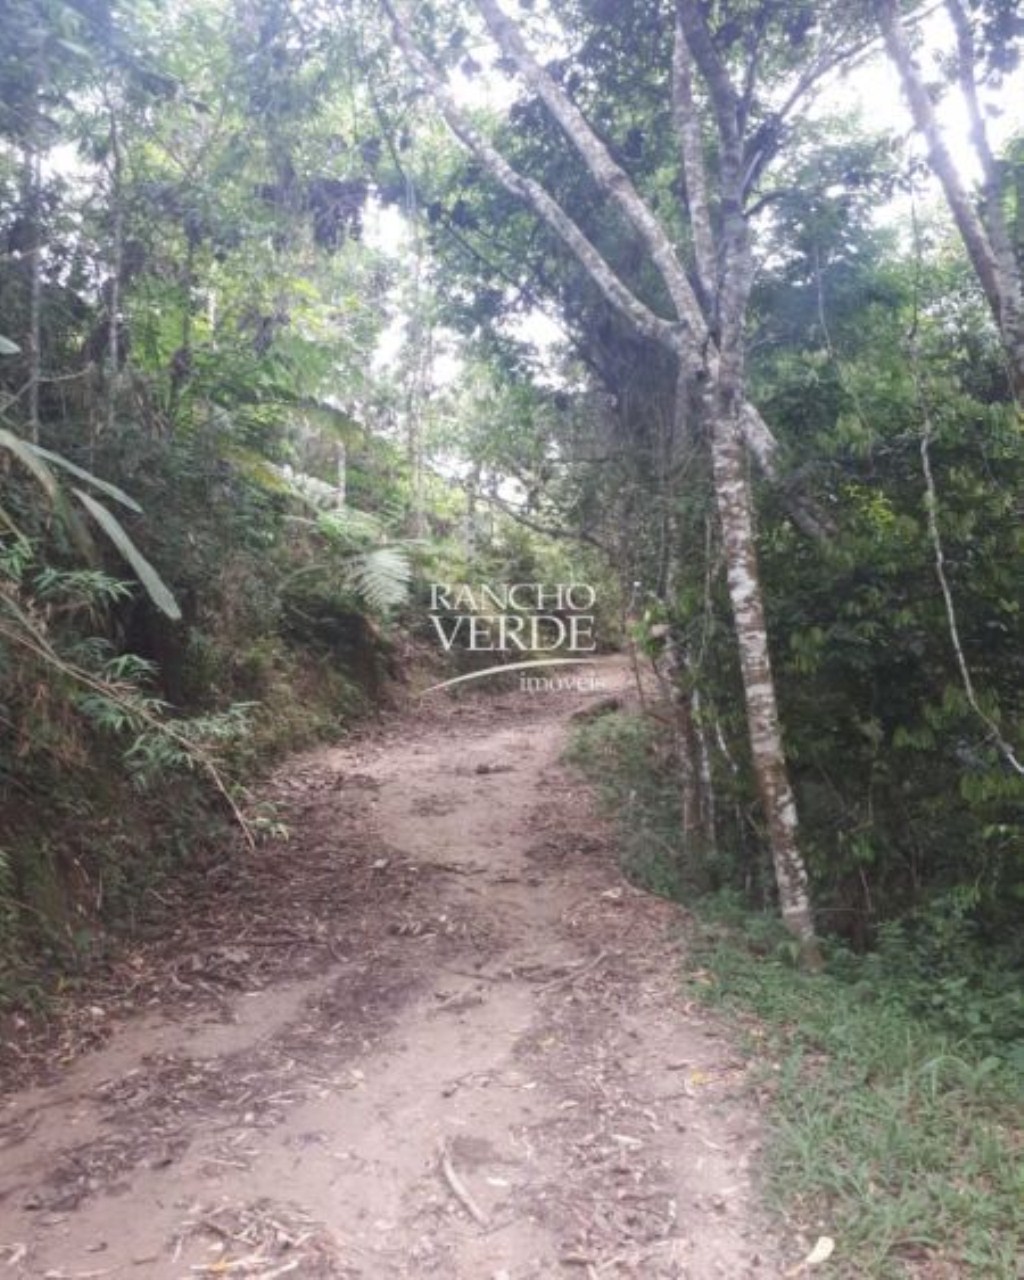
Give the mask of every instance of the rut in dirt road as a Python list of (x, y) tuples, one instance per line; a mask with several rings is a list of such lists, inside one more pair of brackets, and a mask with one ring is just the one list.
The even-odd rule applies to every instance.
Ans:
[[(60, 1071), (56, 1079), (10, 1098), (0, 1119), (0, 1257), (12, 1277), (347, 1277), (374, 1280), (439, 1276), (449, 1280), (546, 1280), (557, 1277), (772, 1277), (784, 1274), (760, 1223), (749, 1177), (758, 1126), (743, 1096), (743, 1066), (719, 1032), (680, 1000), (678, 979), (681, 912), (626, 886), (615, 868), (609, 837), (580, 781), (559, 764), (570, 716), (587, 698), (515, 695), (439, 704), (378, 737), (293, 760), (270, 790), (286, 807), (293, 839), (261, 853), (238, 915), (225, 908), (221, 935), (190, 981), (187, 967), (176, 980), (193, 994), (181, 1004), (126, 1021), (102, 1047)], [(218, 956), (238, 988), (226, 989), (208, 977)]]

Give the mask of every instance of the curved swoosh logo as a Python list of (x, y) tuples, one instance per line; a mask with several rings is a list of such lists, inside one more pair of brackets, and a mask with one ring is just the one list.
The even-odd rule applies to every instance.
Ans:
[(499, 664), (483, 670), (469, 673), (431, 686), (421, 692), (418, 696), (425, 696), (426, 694), (466, 682), (482, 679), (492, 675), (557, 666), (576, 665), (597, 665), (597, 659), (575, 658), (573, 659), (558, 659), (540, 660), (510, 664)]

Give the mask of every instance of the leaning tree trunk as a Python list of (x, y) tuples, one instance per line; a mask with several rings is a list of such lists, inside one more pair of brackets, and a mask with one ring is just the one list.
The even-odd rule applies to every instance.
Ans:
[(789, 931), (800, 941), (805, 964), (816, 969), (821, 965), (809, 895), (807, 871), (798, 844), (797, 812), (787, 770), (767, 638), (765, 615), (755, 542), (751, 492), (742, 440), (734, 417), (718, 412), (710, 425), (715, 494), (725, 552), (728, 588), (739, 655), (753, 768), (766, 821), (782, 916)]
[(27, 411), (29, 439), (38, 444), (40, 429), (42, 271), (42, 236), (40, 214), (41, 179), (39, 152), (33, 148), (27, 148), (24, 163), (24, 188), (30, 246), (28, 252), (28, 310), (25, 340), (25, 354), (28, 372), (27, 385)]
[(928, 146), (928, 164), (939, 181), (969, 259), (989, 305), (1001, 339), (1013, 392), (1018, 404), (1024, 405), (1024, 273), (1017, 259), (1002, 208), (1002, 180), (987, 139), (984, 117), (978, 102), (973, 63), (974, 51), (968, 16), (960, 4), (946, 0), (958, 38), (957, 71), (972, 122), (971, 139), (975, 159), (982, 171), (984, 200), (978, 206), (961, 175), (945, 139), (926, 79), (916, 60), (896, 0), (875, 0), (876, 13), (889, 56), (895, 67), (916, 128)]
[[(743, 441), (745, 321), (754, 272), (744, 200), (746, 164), (743, 99), (733, 84), (695, 0), (678, 0), (677, 40), (684, 42), (704, 78), (718, 141), (719, 214), (717, 303), (718, 361), (707, 359), (697, 377), (696, 390), (710, 441), (714, 492), (722, 539), (728, 587), (743, 686), (751, 759), (766, 824), (782, 919), (800, 945), (804, 966), (820, 970), (823, 962), (815, 931), (806, 868), (799, 848), (797, 810), (788, 775), (769, 651), (764, 605), (756, 549), (752, 495)], [(693, 110), (684, 100), (682, 110)]]
[[(680, 577), (683, 570), (681, 536), (674, 515), (674, 505), (680, 499), (669, 490), (665, 495), (666, 514), (664, 519), (667, 560), (663, 597), (667, 616), (662, 661), (654, 666), (670, 710), (679, 786), (682, 856), (684, 860), (705, 855), (714, 843), (713, 825), (709, 832), (708, 793), (704, 776), (704, 746), (698, 713), (699, 701), (679, 615)], [(670, 474), (673, 453), (687, 433), (687, 413), (688, 397), (685, 379), (681, 378), (677, 386), (669, 448), (661, 461), (664, 478)]]
[[(112, 434), (116, 425), (122, 352), (120, 319), (122, 278), (124, 259), (123, 154), (117, 117), (113, 106), (108, 103), (110, 121), (109, 138), (110, 150), (109, 197), (112, 210), (112, 232), (110, 248), (110, 271), (108, 287), (106, 409), (106, 430)], [(90, 446), (90, 464), (94, 459), (95, 434), (93, 430)]]

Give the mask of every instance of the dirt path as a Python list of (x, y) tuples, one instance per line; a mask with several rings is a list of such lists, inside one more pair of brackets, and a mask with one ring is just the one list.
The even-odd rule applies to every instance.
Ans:
[[(131, 1019), (47, 1084), (11, 1097), (0, 1115), (0, 1277), (325, 1277), (538, 1280), (559, 1277), (774, 1277), (784, 1274), (757, 1220), (748, 1171), (758, 1127), (743, 1096), (743, 1067), (719, 1032), (679, 998), (679, 912), (623, 884), (589, 794), (558, 762), (571, 713), (587, 696), (516, 693), (405, 720), (380, 737), (294, 760), (273, 787), (293, 830), (292, 840), (263, 853), (254, 879), (216, 890), (224, 921), (218, 944), (172, 969), (182, 1005)], [(281, 909), (265, 899), (277, 884)]]

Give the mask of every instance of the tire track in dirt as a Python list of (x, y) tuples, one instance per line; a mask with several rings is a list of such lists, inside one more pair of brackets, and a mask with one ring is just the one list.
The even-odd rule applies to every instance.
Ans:
[[(298, 982), (281, 971), (261, 990), (221, 995), (214, 1010), (169, 1010), (121, 1025), (105, 1047), (74, 1062), (53, 1082), (11, 1097), (0, 1120), (0, 1241), (11, 1277), (136, 1276), (173, 1280), (200, 1275), (525, 1280), (634, 1276), (646, 1280), (770, 1277), (783, 1274), (760, 1221), (750, 1177), (758, 1124), (744, 1096), (744, 1068), (713, 1024), (682, 1004), (678, 979), (682, 912), (623, 884), (588, 790), (559, 763), (570, 714), (586, 697), (516, 695), (450, 702), (405, 718), (383, 735), (292, 761), (269, 790), (288, 805), (294, 833), (268, 884), (314, 861), (323, 884), (321, 917), (305, 922), (317, 948), (302, 953)], [(255, 954), (272, 902), (246, 921), (226, 920), (223, 947)], [(339, 809), (337, 793), (355, 786), (361, 803)], [(625, 683), (625, 670), (610, 663), (605, 679)], [(332, 898), (332, 867), (345, 893)]]

